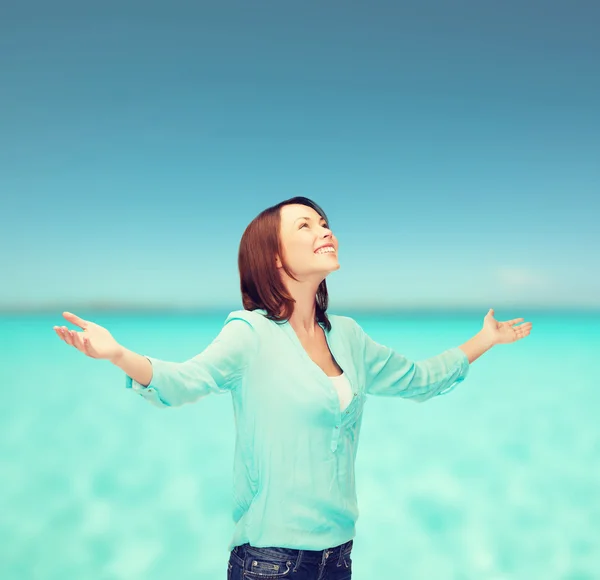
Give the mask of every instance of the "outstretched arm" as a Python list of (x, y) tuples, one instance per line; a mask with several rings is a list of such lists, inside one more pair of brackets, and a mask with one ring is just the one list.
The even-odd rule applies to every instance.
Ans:
[(419, 361), (412, 361), (388, 347), (374, 342), (354, 320), (363, 359), (366, 379), (366, 391), (370, 394), (386, 396), (398, 396), (411, 399), (417, 402), (423, 402), (435, 396), (449, 393), (468, 376), (470, 364), (493, 346), (499, 344), (514, 342), (528, 335), (531, 329), (531, 323), (515, 326), (522, 318), (499, 322), (493, 318), (494, 312), (491, 308), (484, 320), (483, 329), (462, 345), (447, 350), (438, 355)]
[(66, 311), (62, 316), (83, 330), (79, 332), (60, 326), (54, 326), (54, 331), (63, 341), (91, 358), (108, 360), (126, 372), (126, 386), (159, 407), (178, 406), (198, 399), (211, 393), (224, 393), (235, 388), (258, 348), (258, 336), (245, 311), (234, 311), (228, 316), (220, 333), (206, 349), (186, 362), (170, 362), (138, 354), (120, 345), (106, 328)]
[(489, 338), (481, 331), (480, 331), (467, 341), (458, 347), (465, 353), (469, 363), (473, 362), (490, 349), (493, 345)]
[(152, 364), (149, 358), (130, 350), (121, 345), (119, 352), (109, 361), (124, 371), (129, 378), (136, 381), (137, 384), (143, 387), (147, 387), (150, 383), (153, 375), (153, 369)]
[[(178, 406), (195, 401), (211, 393), (222, 394), (230, 391), (235, 388), (258, 348), (258, 337), (256, 332), (247, 320), (230, 317), (216, 338), (199, 354), (184, 362), (170, 362), (146, 356), (143, 357), (151, 367), (151, 374), (145, 384), (137, 381), (127, 374), (126, 379), (126, 387), (132, 389), (153, 404), (160, 407), (171, 406)], [(125, 351), (120, 360), (112, 362), (125, 370), (142, 366), (138, 359), (141, 355)]]
[(467, 377), (470, 367), (468, 358), (464, 351), (458, 347), (447, 350), (436, 356), (420, 361), (414, 361), (386, 346), (375, 342), (357, 324), (362, 344), (362, 351), (367, 394), (383, 396), (396, 396), (410, 399), (416, 402), (423, 402), (435, 396), (448, 393)]

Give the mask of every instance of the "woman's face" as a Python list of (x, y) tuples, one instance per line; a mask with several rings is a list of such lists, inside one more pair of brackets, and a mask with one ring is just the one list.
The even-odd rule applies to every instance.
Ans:
[[(281, 224), (280, 235), (283, 254), (290, 269), (299, 280), (314, 278), (324, 279), (329, 273), (340, 268), (338, 260), (338, 243), (337, 239), (328, 228), (326, 221), (313, 209), (307, 206), (299, 204), (284, 205), (280, 210)], [(277, 266), (281, 268), (281, 262), (277, 257)], [(319, 250), (322, 246), (332, 246), (323, 248)]]

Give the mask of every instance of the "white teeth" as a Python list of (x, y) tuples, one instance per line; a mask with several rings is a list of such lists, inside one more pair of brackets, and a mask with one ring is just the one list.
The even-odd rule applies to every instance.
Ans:
[(323, 253), (334, 253), (335, 251), (336, 250), (332, 247), (326, 247), (318, 250), (314, 253), (322, 254)]

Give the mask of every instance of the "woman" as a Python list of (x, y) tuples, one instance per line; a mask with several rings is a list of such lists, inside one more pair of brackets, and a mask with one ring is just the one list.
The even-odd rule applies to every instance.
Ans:
[(59, 337), (92, 358), (108, 359), (126, 373), (126, 386), (159, 407), (179, 406), (213, 393), (232, 393), (236, 427), (234, 475), (234, 533), (229, 547), (228, 580), (279, 578), (344, 580), (351, 578), (351, 553), (358, 511), (355, 489), (354, 466), (366, 394), (396, 396), (419, 402), (447, 393), (466, 378), (471, 363), (495, 344), (513, 342), (530, 334), (531, 323), (515, 326), (522, 318), (500, 323), (493, 318), (493, 309), (485, 316), (482, 330), (464, 344), (417, 363), (372, 340), (352, 318), (326, 314), (328, 298), (325, 276), (338, 269), (338, 242), (321, 207), (305, 197), (294, 197), (263, 211), (249, 224), (241, 239), (238, 260), (244, 309), (230, 312), (219, 335), (204, 351), (186, 362), (173, 363), (137, 354), (118, 344), (106, 328), (66, 312), (64, 318), (83, 329), (81, 333), (54, 326)]

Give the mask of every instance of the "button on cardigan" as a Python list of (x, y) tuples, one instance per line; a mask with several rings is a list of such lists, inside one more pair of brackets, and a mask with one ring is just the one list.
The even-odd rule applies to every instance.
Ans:
[(170, 362), (148, 357), (153, 367), (152, 381), (146, 388), (126, 375), (126, 386), (158, 407), (165, 408), (193, 402), (212, 393), (232, 393), (236, 432), (233, 477), (233, 518), (235, 526), (228, 550), (247, 542), (256, 547), (274, 546), (298, 549), (320, 550), (339, 545), (354, 538), (358, 512), (354, 468), (366, 395), (395, 396), (421, 402), (449, 392), (467, 377), (470, 365), (465, 353), (458, 346), (421, 361), (412, 361), (388, 347), (375, 343), (351, 317), (328, 314), (332, 329), (324, 332), (330, 351), (349, 381), (353, 396), (347, 407), (341, 409), (338, 394), (330, 379), (309, 356), (289, 322), (280, 323), (267, 319), (265, 309), (239, 310), (230, 313), (217, 337), (199, 354), (184, 362)]

